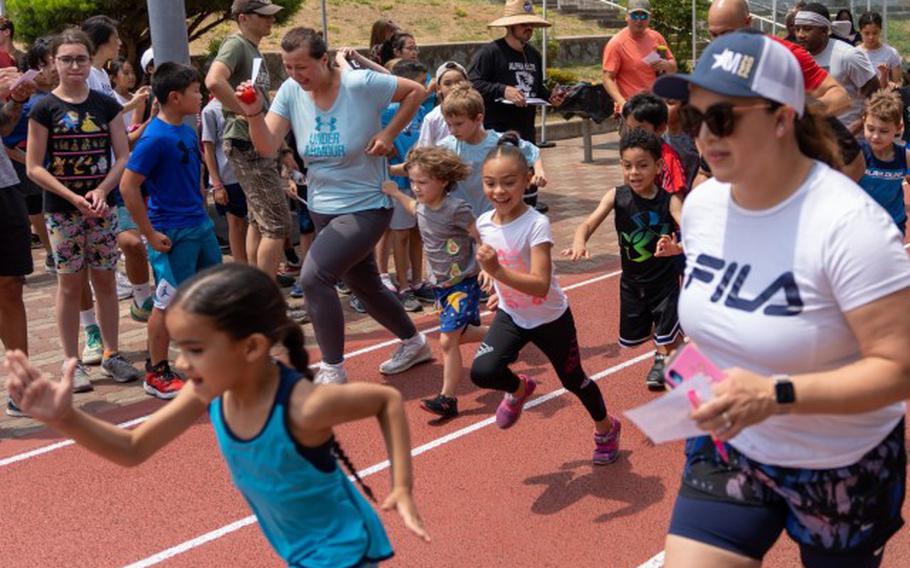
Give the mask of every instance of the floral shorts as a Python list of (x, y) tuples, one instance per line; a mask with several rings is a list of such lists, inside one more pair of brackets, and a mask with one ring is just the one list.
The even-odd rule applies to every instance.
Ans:
[(101, 270), (113, 270), (119, 258), (116, 237), (118, 224), (116, 211), (112, 208), (104, 217), (88, 217), (78, 211), (62, 213), (45, 213), (45, 219), (58, 274), (75, 274), (86, 268)]

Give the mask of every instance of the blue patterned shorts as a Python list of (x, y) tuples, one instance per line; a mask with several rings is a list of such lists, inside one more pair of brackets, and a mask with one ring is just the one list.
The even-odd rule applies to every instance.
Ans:
[(480, 325), (480, 287), (476, 276), (464, 280), (451, 287), (439, 287), (435, 288), (436, 303), (440, 313), (440, 330), (445, 333), (459, 331), (470, 325)]

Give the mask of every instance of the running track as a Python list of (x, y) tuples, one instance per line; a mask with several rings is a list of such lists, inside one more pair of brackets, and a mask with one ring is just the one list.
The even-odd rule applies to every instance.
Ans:
[[(418, 405), (419, 398), (435, 394), (441, 382), (441, 364), (434, 362), (386, 380), (404, 393), (415, 452), (416, 499), (434, 542), (425, 545), (406, 532), (396, 513), (382, 513), (397, 555), (387, 566), (498, 567), (552, 566), (609, 567), (657, 566), (683, 460), (681, 443), (653, 447), (625, 419), (621, 457), (614, 465), (594, 468), (591, 464), (591, 424), (579, 401), (561, 392), (559, 382), (541, 354), (529, 346), (516, 366), (543, 382), (527, 411), (515, 428), (503, 433), (490, 423), (500, 394), (476, 390), (466, 378), (459, 395), (461, 417), (444, 425), (434, 425)], [(4, 566), (282, 566), (250, 517), (250, 510), (232, 486), (206, 419), (138, 469), (124, 469), (103, 461), (48, 431), (0, 443), (0, 562)], [(618, 319), (618, 271), (562, 277), (577, 321), (585, 369), (598, 379), (612, 414), (653, 399), (642, 383), (650, 361), (648, 350), (620, 350), (616, 343)], [(376, 423), (362, 422), (337, 429), (339, 440), (382, 499), (389, 482), (384, 450)], [(392, 351), (385, 331), (348, 339), (349, 373), (354, 380), (384, 381), (375, 368)], [(136, 421), (161, 405), (152, 400), (101, 415), (114, 422)], [(910, 539), (905, 528), (890, 543), (884, 565), (897, 567), (910, 551)], [(797, 566), (796, 548), (784, 538), (768, 558), (768, 566)], [(435, 319), (428, 314), (417, 321), (421, 329), (433, 328)], [(465, 346), (463, 353), (469, 362), (475, 346)]]

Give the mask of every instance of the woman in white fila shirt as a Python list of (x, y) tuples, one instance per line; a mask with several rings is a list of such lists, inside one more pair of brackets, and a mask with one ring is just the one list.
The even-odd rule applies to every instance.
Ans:
[(910, 261), (886, 212), (836, 169), (838, 156), (832, 135), (806, 109), (798, 61), (783, 47), (760, 35), (735, 33), (711, 43), (691, 75), (660, 78), (653, 90), (662, 97), (688, 100), (682, 117), (698, 133), (697, 144), (716, 177), (695, 189), (684, 205), (681, 227), (687, 267), (678, 311), (683, 328), (708, 357), (726, 371), (726, 379), (714, 387), (715, 397), (692, 414), (700, 427), (725, 443), (730, 462), (723, 460), (708, 436), (687, 441), (686, 464), (666, 543), (666, 566), (757, 566), (784, 529), (799, 545), (802, 563), (811, 567), (878, 567), (886, 542), (900, 528), (906, 471), (903, 400), (910, 395)]

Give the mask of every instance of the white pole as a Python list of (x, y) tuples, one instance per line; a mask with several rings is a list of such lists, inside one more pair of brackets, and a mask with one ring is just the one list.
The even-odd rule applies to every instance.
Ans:
[(5, 0), (0, 0), (0, 15), (5, 16), (7, 15), (6, 5), (5, 4)]
[(327, 13), (326, 0), (322, 0), (321, 3), (322, 21), (323, 37), (327, 46), (329, 41), (328, 36)]
[(695, 63), (697, 60), (697, 5), (697, 0), (692, 0), (692, 24), (691, 28), (692, 36), (692, 55), (693, 69)]
[[(546, 82), (547, 70), (548, 35), (547, 28), (545, 26), (542, 30), (542, 80)], [(547, 107), (544, 104), (541, 108), (541, 138), (539, 146), (549, 146), (550, 144), (547, 140), (546, 131)], [(542, 19), (547, 20), (547, 0), (543, 0), (542, 5)]]
[(772, 0), (772, 7), (771, 18), (772, 22), (771, 27), (771, 35), (777, 35), (777, 16), (778, 12), (777, 0)]

